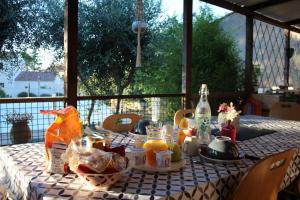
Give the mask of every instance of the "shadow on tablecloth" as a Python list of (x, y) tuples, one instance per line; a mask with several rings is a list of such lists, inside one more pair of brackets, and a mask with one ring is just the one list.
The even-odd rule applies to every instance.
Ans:
[[(238, 132), (236, 140), (238, 141), (242, 141), (251, 139), (257, 137), (266, 135), (271, 134), (277, 131), (269, 129), (263, 129), (259, 128), (249, 127), (241, 126), (240, 129), (239, 134)], [(218, 129), (213, 129), (212, 131), (212, 135), (216, 136), (220, 135), (220, 133)]]

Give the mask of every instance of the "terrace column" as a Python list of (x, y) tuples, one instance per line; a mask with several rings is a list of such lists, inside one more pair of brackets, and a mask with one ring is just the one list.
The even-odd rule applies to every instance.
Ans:
[(253, 24), (253, 16), (247, 15), (246, 18), (246, 42), (245, 61), (245, 91), (247, 96), (250, 96), (254, 91), (252, 82), (253, 66)]
[(185, 107), (186, 109), (191, 108), (191, 91), (192, 71), (192, 12), (193, 0), (183, 0), (183, 46), (182, 67), (182, 91), (185, 95)]
[(65, 68), (64, 79), (64, 93), (66, 100), (66, 105), (72, 105), (77, 107), (77, 38), (78, 16), (78, 0), (65, 0), (64, 15), (64, 64)]
[(284, 86), (288, 87), (289, 85), (289, 77), (290, 61), (290, 52), (291, 54), (290, 49), (290, 31), (289, 29), (285, 29), (285, 44), (284, 59), (285, 63), (284, 64)]

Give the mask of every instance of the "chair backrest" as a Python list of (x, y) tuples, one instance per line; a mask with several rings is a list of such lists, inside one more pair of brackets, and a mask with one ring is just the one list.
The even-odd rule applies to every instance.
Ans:
[[(115, 132), (129, 131), (133, 130), (135, 126), (140, 119), (142, 119), (142, 116), (135, 114), (113, 114), (115, 115), (111, 115), (108, 117), (103, 121), (103, 128)], [(122, 120), (125, 120), (125, 123), (122, 123)], [(127, 123), (126, 122), (127, 120), (131, 122)]]
[(7, 198), (7, 193), (5, 188), (1, 186), (0, 187), (0, 200), (6, 200)]
[(277, 195), (280, 190), (280, 186), (283, 181), (285, 174), (295, 152), (295, 149), (291, 149), (286, 151), (269, 156), (260, 161), (254, 165), (242, 179), (239, 184), (236, 191), (235, 190), (234, 200), (251, 200), (255, 199), (266, 200), (277, 200)]
[(300, 121), (300, 104), (298, 104), (294, 102), (277, 102), (271, 106), (270, 112), (270, 116), (282, 119), (291, 120), (295, 120)]
[(196, 109), (182, 109), (180, 110), (179, 110), (175, 113), (174, 118), (174, 125), (175, 127), (178, 126), (182, 118), (184, 118), (186, 114), (194, 114), (195, 110)]
[(252, 97), (249, 97), (249, 98), (246, 102), (244, 106), (243, 113), (245, 115), (262, 115), (262, 102), (261, 102), (258, 100)]

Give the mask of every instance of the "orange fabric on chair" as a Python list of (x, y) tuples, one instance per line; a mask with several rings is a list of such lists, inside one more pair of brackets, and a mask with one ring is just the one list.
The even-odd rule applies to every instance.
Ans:
[[(115, 132), (129, 131), (133, 130), (135, 126), (140, 119), (142, 119), (142, 116), (135, 114), (113, 114), (115, 115), (111, 115), (104, 120), (103, 123), (103, 128)], [(123, 119), (129, 119), (132, 121), (128, 124), (123, 124), (119, 122)]]
[(270, 117), (274, 117), (287, 120), (293, 120), (300, 121), (300, 104), (298, 104), (294, 102), (278, 102), (274, 104), (273, 104), (270, 110)]
[(281, 183), (282, 183), (286, 172), (295, 153), (295, 149), (291, 149), (286, 151), (269, 156), (261, 160), (257, 163), (245, 174), (237, 188), (234, 195), (234, 200), (253, 200), (257, 199), (264, 200), (277, 200), (278, 193), (280, 190)]
[(246, 103), (244, 107), (243, 114), (248, 115), (262, 115), (262, 102), (261, 102), (257, 100), (252, 97), (250, 97), (246, 102)]

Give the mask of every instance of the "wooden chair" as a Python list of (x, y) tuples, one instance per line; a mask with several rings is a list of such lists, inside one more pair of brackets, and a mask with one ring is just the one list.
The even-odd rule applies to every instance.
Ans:
[(174, 118), (174, 125), (176, 128), (179, 124), (182, 118), (184, 118), (186, 114), (194, 114), (195, 110), (196, 109), (188, 109), (184, 110), (186, 109), (183, 109), (179, 110), (175, 113)]
[(261, 102), (258, 100), (252, 97), (249, 97), (249, 98), (246, 102), (244, 106), (243, 113), (245, 115), (260, 115), (261, 117), (262, 113), (262, 102)]
[[(135, 114), (115, 114), (106, 118), (103, 122), (103, 128), (115, 132), (129, 131), (133, 130), (135, 126), (140, 119), (142, 119), (142, 116)], [(121, 123), (121, 120), (125, 120), (128, 119), (130, 120), (130, 123), (126, 123), (126, 124)]]
[(294, 102), (277, 102), (271, 106), (270, 113), (270, 117), (273, 117), (288, 120), (293, 120), (300, 121), (300, 104), (298, 104)]
[(7, 193), (5, 188), (1, 186), (0, 187), (0, 200), (6, 200), (7, 198)]
[(292, 149), (276, 154), (267, 157), (255, 164), (242, 179), (235, 192), (234, 200), (252, 200), (256, 199), (265, 200), (277, 200), (277, 195), (280, 190), (280, 186), (283, 180), (288, 167), (289, 167), (292, 158), (295, 152), (295, 149)]

